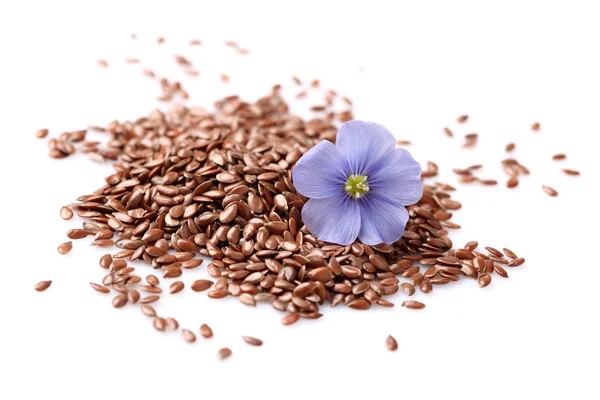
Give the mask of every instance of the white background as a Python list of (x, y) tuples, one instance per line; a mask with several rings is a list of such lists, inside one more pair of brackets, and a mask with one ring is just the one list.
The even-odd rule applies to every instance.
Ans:
[[(598, 149), (600, 97), (599, 13), (595, 2), (282, 2), (112, 2), (3, 1), (0, 6), (0, 82), (2, 243), (0, 305), (0, 399), (243, 398), (457, 398), (599, 398), (598, 259)], [(324, 308), (324, 318), (284, 327), (279, 322), (282, 315), (266, 305), (251, 310), (232, 299), (215, 301), (187, 290), (175, 296), (165, 295), (157, 307), (160, 315), (176, 317), (182, 326), (196, 331), (202, 322), (212, 326), (216, 337), (190, 345), (178, 333), (158, 333), (135, 306), (115, 311), (108, 296), (94, 292), (87, 284), (104, 276), (96, 261), (103, 252), (77, 241), (70, 255), (58, 256), (56, 248), (81, 221), (61, 221), (59, 207), (101, 186), (112, 168), (77, 157), (59, 161), (48, 159), (46, 143), (33, 137), (36, 130), (47, 126), (53, 136), (92, 124), (139, 118), (158, 106), (159, 85), (141, 74), (141, 67), (152, 68), (159, 75), (181, 80), (192, 96), (189, 104), (207, 106), (223, 95), (239, 94), (250, 100), (268, 92), (273, 84), (281, 82), (291, 99), (297, 90), (289, 79), (294, 74), (307, 81), (314, 78), (354, 100), (357, 118), (383, 123), (400, 138), (413, 141), (409, 149), (422, 164), (431, 159), (441, 166), (441, 181), (457, 184), (452, 168), (483, 162), (482, 176), (505, 181), (500, 165), (506, 142), (517, 142), (516, 157), (533, 171), (517, 189), (459, 185), (455, 197), (464, 204), (453, 220), (464, 227), (450, 236), (458, 246), (472, 239), (498, 248), (509, 247), (528, 260), (522, 268), (509, 270), (510, 280), (494, 277), (491, 287), (481, 290), (472, 280), (435, 288), (433, 294), (415, 296), (428, 304), (424, 311), (375, 308), (368, 312)], [(462, 150), (460, 138), (448, 139), (442, 133), (444, 125), (461, 135), (472, 131), (481, 134), (478, 149)], [(190, 57), (203, 76), (187, 78), (173, 60), (174, 53)], [(250, 49), (250, 56), (240, 56), (222, 44), (229, 38)], [(265, 346), (255, 349), (242, 342), (241, 334), (263, 338)], [(388, 333), (399, 339), (399, 350), (392, 354), (384, 346)], [(48, 278), (55, 282), (45, 293), (34, 292), (34, 283)], [(216, 352), (224, 345), (233, 348), (232, 358), (218, 362)], [(543, 194), (541, 184), (550, 184), (561, 193), (556, 199)], [(581, 177), (566, 177), (559, 169), (566, 167), (582, 170)], [(305, 116), (309, 101), (293, 102), (294, 111)], [(203, 268), (183, 276), (187, 282), (207, 274)], [(458, 126), (454, 120), (464, 112), (472, 117), (466, 125)], [(565, 152), (569, 158), (561, 163), (550, 161), (555, 152)], [(539, 120), (543, 128), (535, 135), (528, 127)], [(127, 57), (140, 57), (141, 65), (124, 64)], [(193, 37), (205, 41), (199, 48), (187, 44)], [(222, 72), (231, 75), (227, 86), (217, 79)], [(97, 67), (99, 57), (108, 60), (109, 69)], [(167, 38), (163, 47), (154, 43), (158, 35)], [(397, 304), (406, 297), (398, 293), (393, 299)], [(145, 276), (147, 266), (139, 264), (138, 271)]]

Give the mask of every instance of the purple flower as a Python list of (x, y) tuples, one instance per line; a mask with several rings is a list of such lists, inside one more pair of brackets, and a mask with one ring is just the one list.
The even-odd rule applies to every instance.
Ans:
[(405, 206), (416, 203), (422, 197), (423, 187), (420, 177), (421, 167), (405, 149), (395, 148), (395, 138), (386, 128), (378, 124), (354, 120), (343, 124), (338, 131), (335, 145), (328, 141), (322, 141), (305, 153), (293, 169), (293, 183), (299, 193), (309, 198), (302, 210), (302, 218), (309, 231), (324, 241), (345, 245), (353, 243), (357, 237), (365, 244), (372, 245), (383, 243), (391, 244), (401, 238), (409, 217)]

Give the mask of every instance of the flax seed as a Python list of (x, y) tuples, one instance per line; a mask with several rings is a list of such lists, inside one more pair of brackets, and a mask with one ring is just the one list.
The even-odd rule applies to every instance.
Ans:
[(389, 335), (386, 340), (386, 346), (388, 350), (392, 351), (396, 351), (398, 347), (398, 344), (396, 340), (393, 336)]

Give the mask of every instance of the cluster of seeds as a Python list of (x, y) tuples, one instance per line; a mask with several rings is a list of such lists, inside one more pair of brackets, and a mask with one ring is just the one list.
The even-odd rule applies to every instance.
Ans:
[[(454, 187), (443, 183), (425, 184), (422, 199), (408, 209), (410, 218), (403, 236), (396, 243), (370, 246), (357, 242), (347, 246), (325, 243), (310, 233), (303, 224), (300, 212), (307, 199), (296, 192), (291, 177), (294, 165), (305, 152), (321, 140), (334, 141), (338, 124), (353, 119), (352, 110), (333, 111), (336, 98), (351, 108), (352, 100), (327, 90), (322, 104), (311, 107), (316, 117), (307, 120), (291, 115), (288, 104), (279, 96), (280, 85), (276, 85), (269, 95), (250, 104), (232, 95), (217, 102), (213, 112), (196, 107), (174, 106), (167, 114), (157, 110), (133, 122), (112, 122), (106, 127), (89, 127), (108, 136), (107, 144), (85, 140), (87, 130), (66, 132), (48, 142), (51, 158), (63, 158), (80, 151), (96, 162), (114, 161), (115, 173), (105, 178), (105, 185), (60, 210), (60, 216), (68, 221), (75, 213), (84, 220), (81, 228), (68, 230), (67, 235), (72, 241), (92, 237), (91, 245), (115, 250), (102, 256), (99, 263), (107, 272), (101, 283), (89, 283), (93, 289), (102, 294), (114, 293), (113, 306), (139, 305), (143, 314), (152, 318), (154, 328), (160, 331), (179, 329), (177, 319), (158, 316), (152, 305), (163, 297), (160, 276), (169, 282), (168, 293), (173, 296), (187, 287), (179, 278), (185, 270), (201, 267), (203, 260), (198, 255), (212, 257), (206, 268), (212, 279), (196, 280), (188, 286), (194, 292), (205, 292), (212, 298), (237, 297), (242, 304), (252, 307), (263, 302), (286, 314), (281, 321), (286, 326), (302, 319), (320, 319), (322, 306), (343, 304), (356, 310), (367, 310), (374, 306), (393, 307), (394, 303), (386, 298), (399, 292), (408, 297), (400, 303), (405, 309), (424, 309), (425, 303), (411, 299), (417, 292), (430, 293), (435, 287), (467, 278), (477, 281), (480, 287), (489, 286), (493, 275), (508, 278), (505, 267), (517, 267), (525, 261), (507, 248), (501, 252), (491, 247), (478, 251), (478, 242), (469, 242), (462, 248), (454, 248), (447, 231), (461, 226), (449, 220), (462, 205), (451, 197)], [(164, 101), (188, 97), (180, 83), (160, 79)], [(497, 182), (473, 177), (472, 172), (482, 166), (472, 166), (458, 172), (462, 178), (491, 185)], [(304, 88), (299, 78), (292, 78), (301, 89), (296, 98), (305, 97), (308, 90), (320, 87), (320, 81), (314, 80)], [(197, 75), (190, 61), (182, 56), (175, 56), (176, 62), (192, 75)], [(156, 274), (138, 273), (132, 261), (144, 261)], [(435, 177), (439, 167), (429, 161), (421, 178)], [(191, 344), (197, 340), (193, 330), (181, 329), (183, 339)], [(205, 324), (198, 331), (203, 338), (213, 337), (212, 329)], [(73, 247), (71, 240), (58, 247), (59, 254), (67, 254)], [(467, 134), (465, 147), (475, 146), (478, 134)], [(397, 342), (391, 335), (385, 342), (389, 350), (397, 350)], [(263, 345), (260, 339), (244, 336), (244, 342), (256, 346)], [(233, 354), (229, 348), (221, 348), (217, 354), (223, 359)], [(36, 284), (36, 290), (46, 290), (51, 281)], [(45, 138), (49, 131), (41, 129), (35, 136)], [(520, 164), (509, 162), (507, 168), (518, 169)], [(469, 117), (463, 114), (457, 122), (465, 123)], [(146, 69), (144, 74), (154, 79), (154, 72)], [(228, 45), (245, 54), (233, 41)], [(189, 45), (200, 45), (200, 41), (194, 39)], [(446, 135), (454, 136), (446, 127)]]
[[(410, 218), (403, 237), (395, 243), (370, 246), (358, 242), (345, 246), (322, 242), (305, 228), (299, 212), (307, 199), (296, 193), (291, 177), (293, 166), (306, 151), (320, 140), (334, 140), (337, 130), (328, 116), (305, 121), (290, 114), (276, 87), (272, 93), (254, 103), (246, 103), (233, 95), (216, 103), (216, 112), (177, 106), (166, 114), (156, 111), (134, 122), (113, 122), (104, 130), (109, 136), (107, 151), (116, 156), (115, 173), (105, 178), (106, 184), (93, 193), (79, 197), (77, 202), (61, 209), (61, 217), (71, 219), (73, 210), (85, 221), (80, 229), (72, 229), (66, 235), (74, 241), (93, 236), (92, 246), (116, 247), (118, 251), (101, 257), (100, 266), (108, 271), (101, 284), (91, 284), (100, 293), (116, 291), (112, 306), (119, 308), (129, 304), (140, 304), (144, 313), (153, 317), (156, 330), (176, 329), (178, 324), (156, 315), (149, 305), (159, 300), (163, 294), (158, 277), (148, 274), (145, 283), (130, 262), (141, 259), (170, 283), (169, 293), (176, 294), (186, 286), (178, 279), (185, 270), (199, 267), (203, 261), (197, 254), (212, 257), (206, 269), (213, 280), (197, 280), (189, 286), (194, 292), (206, 291), (210, 298), (237, 297), (242, 304), (252, 306), (265, 302), (286, 313), (281, 322), (287, 326), (302, 318), (313, 319), (321, 317), (321, 306), (326, 303), (334, 307), (340, 304), (359, 310), (367, 310), (373, 306), (392, 307), (395, 303), (385, 298), (401, 290), (407, 296), (431, 292), (435, 286), (471, 277), (482, 287), (490, 284), (492, 275), (508, 276), (503, 266), (516, 267), (524, 262), (508, 249), (503, 253), (490, 247), (480, 253), (476, 241), (454, 250), (447, 230), (461, 227), (450, 221), (453, 212), (462, 206), (449, 195), (455, 189), (445, 184), (425, 185), (422, 200), (408, 208)], [(412, 310), (426, 307), (420, 301), (406, 300), (401, 305)], [(61, 254), (68, 252), (73, 244), (69, 241), (58, 248)], [(191, 331), (184, 331), (183, 338), (189, 342), (196, 340)]]

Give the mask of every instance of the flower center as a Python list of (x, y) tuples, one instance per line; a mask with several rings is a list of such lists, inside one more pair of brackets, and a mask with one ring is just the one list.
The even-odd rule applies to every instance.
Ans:
[(347, 193), (354, 198), (357, 199), (369, 192), (369, 188), (366, 175), (355, 175), (353, 174), (348, 176), (348, 178), (344, 188)]

